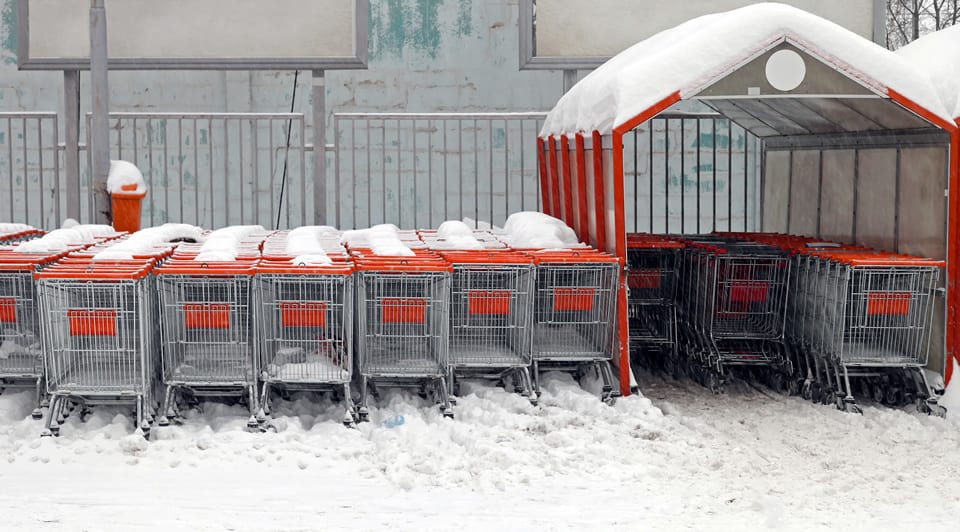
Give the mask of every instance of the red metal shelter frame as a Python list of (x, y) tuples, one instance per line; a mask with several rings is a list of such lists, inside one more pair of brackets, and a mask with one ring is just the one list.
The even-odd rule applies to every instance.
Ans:
[[(681, 100), (680, 92), (676, 91), (606, 134), (597, 131), (575, 134), (576, 149), (570, 151), (567, 136), (539, 138), (541, 160), (549, 156), (549, 166), (540, 164), (541, 180), (543, 187), (545, 213), (560, 218), (575, 228), (581, 240), (626, 259), (626, 239), (624, 181), (623, 136)], [(886, 89), (888, 98), (950, 134), (947, 238), (947, 306), (945, 344), (945, 379), (948, 383), (952, 375), (952, 361), (960, 361), (954, 346), (960, 344), (960, 329), (957, 325), (960, 306), (960, 200), (960, 117), (951, 123), (894, 90)], [(625, 276), (620, 283), (618, 301), (618, 323), (619, 357), (614, 357), (619, 369), (621, 392), (625, 395), (631, 393), (629, 359), (627, 313), (627, 287)], [(580, 220), (574, 221), (571, 198), (576, 190)], [(609, 142), (612, 158), (604, 159), (603, 142)], [(612, 213), (613, 220), (612, 241), (607, 233), (607, 224)], [(577, 168), (575, 183), (571, 182), (570, 168)], [(588, 133), (591, 142), (588, 150), (584, 139)], [(565, 212), (561, 212), (561, 193), (566, 207)], [(562, 190), (559, 167), (563, 169)], [(593, 198), (592, 204), (587, 201), (591, 194)], [(589, 221), (592, 217), (592, 231)]]

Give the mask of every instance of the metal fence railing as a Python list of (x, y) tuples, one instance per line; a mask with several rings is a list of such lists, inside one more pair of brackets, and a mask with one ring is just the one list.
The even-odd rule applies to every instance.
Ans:
[[(284, 228), (312, 223), (312, 176), (308, 168), (306, 151), (313, 148), (305, 142), (306, 125), (302, 113), (110, 113), (110, 157), (134, 162), (143, 173), (149, 189), (142, 211), (142, 223), (147, 226), (176, 221), (210, 228), (242, 223)], [(90, 185), (90, 151), (86, 150), (86, 167), (82, 170), (81, 181), (84, 214), (92, 213), (93, 195)], [(87, 147), (90, 128), (87, 116)]]
[[(305, 115), (294, 113), (120, 113), (110, 114), (110, 158), (132, 161), (142, 170), (149, 189), (140, 218), (144, 226), (176, 221), (214, 228), (230, 224), (251, 223), (282, 228), (314, 223), (314, 213), (326, 212), (326, 223), (346, 229), (388, 222), (407, 228), (435, 227), (444, 220), (468, 218), (501, 224), (511, 212), (540, 209), (536, 137), (546, 113), (350, 113), (333, 115), (334, 143), (323, 148), (333, 152), (326, 179), (314, 177)], [(0, 113), (0, 218), (49, 229), (60, 226), (69, 211), (68, 202), (78, 207), (80, 221), (95, 220), (90, 150), (90, 115), (84, 119), (77, 149), (81, 163), (74, 186), (80, 197), (69, 198), (64, 153), (68, 152), (56, 113)], [(314, 180), (325, 182), (327, 205), (314, 205)]]
[(759, 227), (761, 145), (759, 139), (733, 121), (714, 113), (660, 114), (624, 136), (625, 217), (628, 232), (679, 233), (705, 233), (715, 231), (750, 231)]
[(0, 211), (3, 221), (15, 221), (41, 227), (55, 226), (60, 223), (62, 210), (61, 161), (58, 149), (59, 144), (58, 117), (54, 112), (25, 112), (21, 113), (0, 113)]
[(380, 223), (393, 223), (402, 228), (420, 228), (435, 227), (445, 220), (467, 217), (500, 225), (510, 213), (525, 210), (538, 210), (540, 201), (536, 141), (545, 113), (468, 113), (392, 114), (344, 113), (334, 115), (335, 154), (333, 183), (328, 188), (328, 222), (342, 228), (364, 227)]

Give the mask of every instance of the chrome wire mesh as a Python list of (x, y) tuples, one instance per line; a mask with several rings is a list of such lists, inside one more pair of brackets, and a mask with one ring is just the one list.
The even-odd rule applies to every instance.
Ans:
[(456, 367), (527, 367), (531, 361), (531, 344), (530, 327), (532, 314), (534, 267), (530, 265), (484, 264), (455, 264), (452, 276), (450, 299), (450, 363)]
[(634, 248), (628, 250), (627, 264), (629, 335), (630, 341), (645, 345), (674, 344), (676, 337), (676, 313), (675, 302), (677, 291), (681, 252), (680, 248)]
[(41, 334), (36, 286), (32, 276), (32, 271), (16, 271), (14, 272), (0, 272), (0, 378), (39, 378), (43, 373)]
[(533, 359), (543, 361), (568, 361), (609, 360), (613, 356), (616, 328), (615, 309), (620, 265), (616, 263), (548, 263), (538, 265), (534, 310)]
[(261, 274), (257, 277), (260, 313), (260, 359), (261, 379), (266, 382), (313, 384), (330, 383), (349, 383), (352, 375), (353, 361), (352, 343), (353, 291), (351, 275), (303, 275)]
[(155, 346), (157, 315), (151, 275), (139, 280), (99, 280), (45, 279), (39, 281), (42, 313), (44, 317), (44, 343), (48, 391), (53, 394), (84, 395), (139, 395), (149, 398), (154, 375), (156, 352)]
[(255, 347), (252, 331), (253, 317), (251, 301), (252, 295), (252, 275), (211, 276), (163, 274), (158, 276), (162, 322), (163, 379), (166, 384), (181, 384), (202, 386), (247, 385), (255, 383)]
[(448, 302), (450, 274), (446, 272), (407, 272), (361, 271), (356, 275), (359, 280), (357, 316), (357, 353), (360, 372), (369, 377), (445, 377), (448, 365), (448, 329), (449, 325)]

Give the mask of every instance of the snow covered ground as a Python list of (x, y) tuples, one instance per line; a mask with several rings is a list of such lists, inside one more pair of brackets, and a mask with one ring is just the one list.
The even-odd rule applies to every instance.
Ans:
[[(867, 405), (862, 417), (736, 384), (719, 397), (694, 384), (640, 377), (645, 397), (632, 396), (609, 408), (563, 375), (547, 377), (541, 406), (534, 407), (520, 397), (483, 384), (466, 384), (453, 420), (443, 419), (435, 408), (406, 393), (387, 394), (369, 423), (356, 430), (342, 427), (337, 405), (310, 403), (307, 398), (277, 405), (278, 433), (245, 433), (246, 412), (239, 406), (208, 405), (181, 426), (157, 428), (151, 443), (131, 434), (132, 418), (123, 410), (98, 409), (84, 424), (72, 415), (58, 439), (39, 439), (40, 423), (30, 419), (30, 393), (9, 391), (0, 397), (0, 525), (11, 530), (242, 530), (421, 529), (450, 530), (562, 530), (566, 529), (703, 530), (920, 529), (957, 522), (960, 511), (960, 422)], [(406, 422), (393, 429), (384, 425), (400, 413)]]

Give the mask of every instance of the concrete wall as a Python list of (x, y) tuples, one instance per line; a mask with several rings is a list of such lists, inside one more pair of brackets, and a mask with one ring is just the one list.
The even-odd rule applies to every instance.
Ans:
[[(518, 0), (374, 0), (370, 2), (369, 70), (363, 71), (331, 71), (327, 73), (327, 112), (398, 112), (550, 110), (562, 93), (562, 77), (560, 72), (518, 71)], [(114, 72), (110, 74), (112, 111), (222, 112), (290, 112), (294, 72), (164, 72)], [(0, 111), (63, 111), (63, 81), (60, 73), (17, 71), (14, 0), (0, 0)], [(309, 73), (301, 73), (293, 110), (308, 116), (306, 141), (312, 140), (309, 122), (311, 109)], [(88, 75), (81, 74), (82, 114), (89, 110)], [(208, 206), (207, 195), (218, 193), (215, 186), (185, 200)], [(247, 195), (267, 192), (262, 183), (250, 182)], [(195, 144), (201, 144), (207, 136), (216, 138), (215, 132), (199, 131)], [(200, 222), (221, 224), (207, 212)], [(328, 118), (328, 143), (333, 139), (332, 123)], [(5, 149), (0, 149), (0, 167), (5, 167)], [(211, 159), (222, 160), (217, 146)], [(27, 179), (36, 185), (35, 171)], [(157, 201), (162, 194), (153, 194), (150, 201)], [(82, 182), (86, 182), (84, 160)], [(536, 141), (531, 130), (530, 143)], [(232, 196), (225, 201), (240, 201)], [(231, 196), (239, 187), (231, 187)]]

